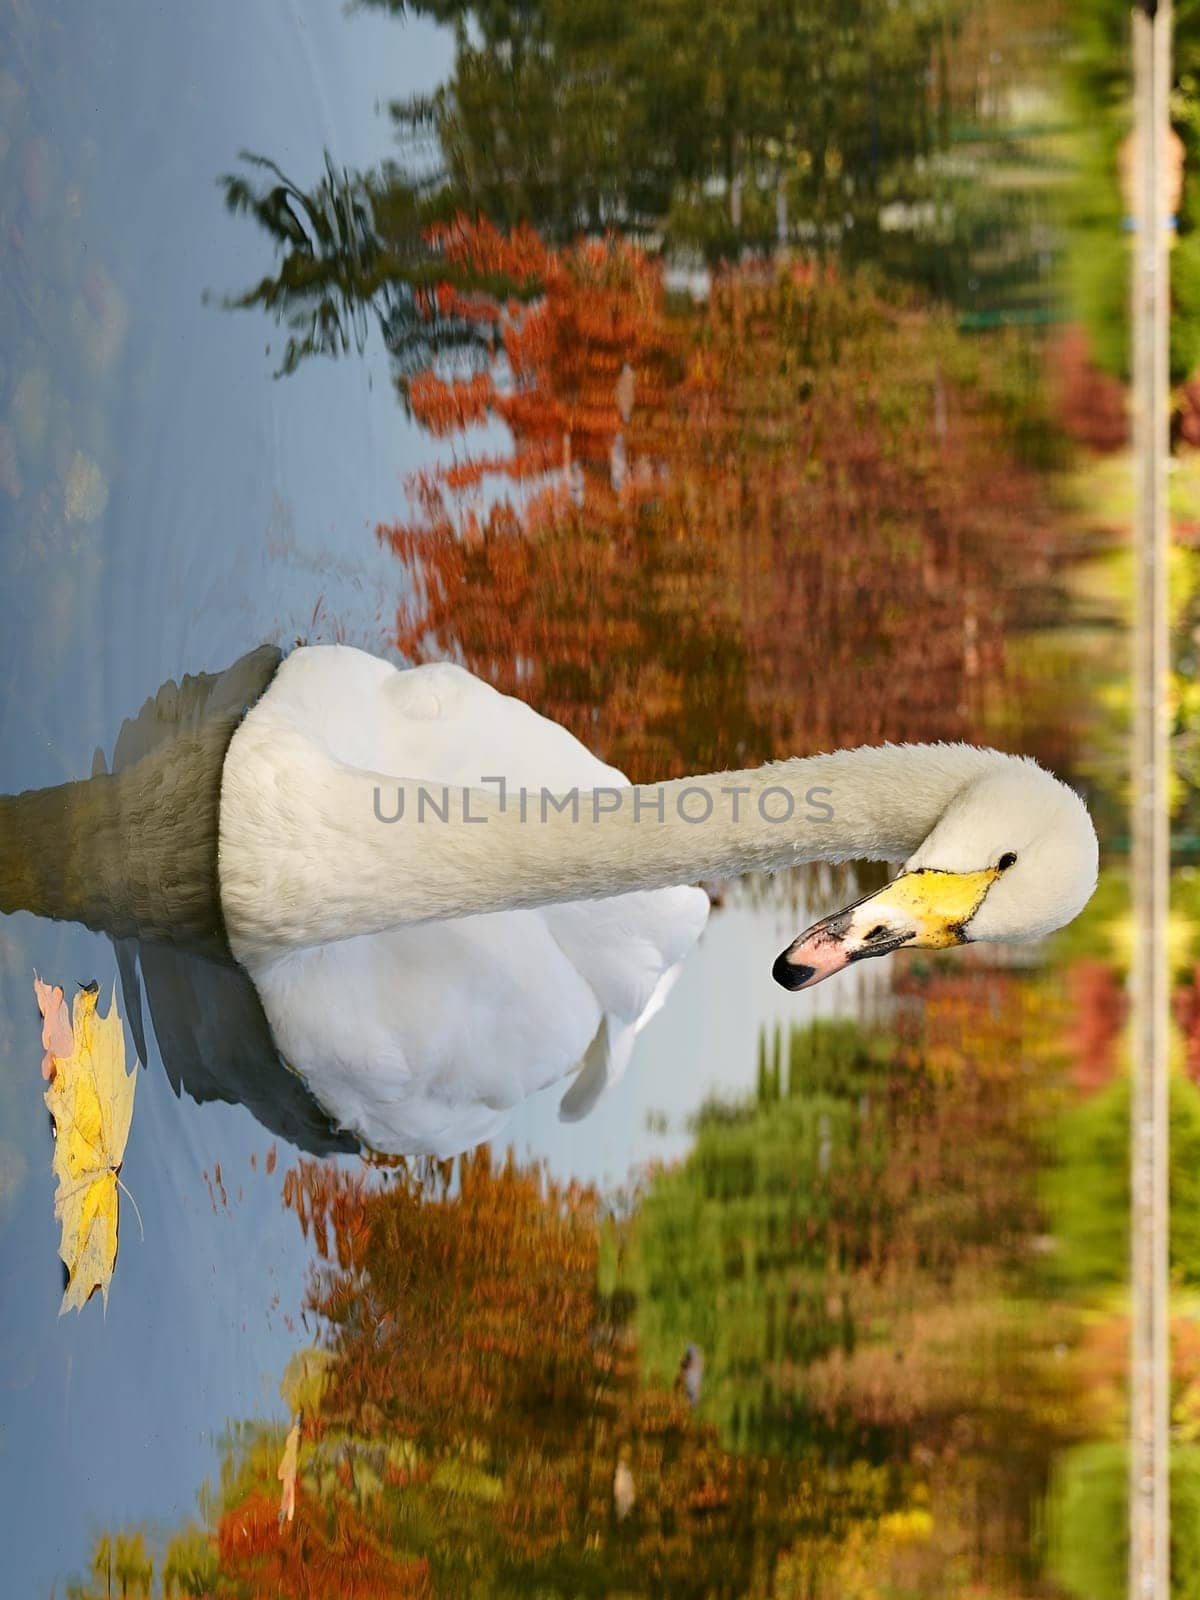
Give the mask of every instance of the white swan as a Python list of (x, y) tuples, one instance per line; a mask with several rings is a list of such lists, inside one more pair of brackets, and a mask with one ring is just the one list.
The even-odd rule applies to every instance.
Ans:
[[(625, 787), (624, 775), (602, 763), (564, 729), (452, 664), (402, 670), (354, 648), (301, 648), (286, 659), (225, 758), (219, 874), (232, 948), (253, 979), (281, 1052), (336, 1121), (379, 1151), (449, 1155), (498, 1132), (521, 1099), (579, 1069), (561, 1103), (564, 1117), (580, 1117), (628, 1065), (636, 1033), (656, 1010), (708, 918), (709, 897), (697, 887), (670, 887), (602, 899), (463, 915), (469, 905), (447, 906), (437, 919), (377, 916), (360, 925), (350, 906), (332, 927), (327, 916), (357, 870), (371, 878), (378, 868), (357, 854), (349, 836), (362, 823), (362, 847), (387, 849), (395, 828), (376, 819), (394, 810), (395, 784), (382, 779), (379, 806), (368, 787), (366, 813), (336, 815), (338, 800), (321, 789), (329, 774), (419, 774), (411, 802), (424, 818), (413, 826), (431, 853), (461, 858), (460, 898), (470, 896), (471, 864), (452, 816), (462, 814), (462, 788), (503, 773), (509, 785), (559, 790)], [(298, 878), (284, 884), (257, 833), (286, 812), (303, 838)], [(272, 893), (282, 897), (273, 914), (264, 902)], [(487, 825), (465, 823), (468, 836)]]
[(113, 937), (138, 1054), (147, 1009), (170, 1081), (198, 1098), (242, 1101), (269, 1128), (315, 1152), (363, 1143), (384, 1152), (452, 1154), (499, 1130), (513, 1107), (534, 1089), (568, 1077), (562, 1115), (579, 1117), (627, 1067), (637, 1031), (656, 1008), (706, 920), (708, 901), (690, 882), (820, 858), (902, 861), (907, 869), (884, 890), (813, 927), (778, 958), (774, 975), (788, 988), (804, 987), (865, 956), (976, 939), (1031, 940), (1070, 920), (1095, 885), (1098, 844), (1079, 797), (1030, 761), (960, 745), (872, 747), (633, 789), (562, 729), (451, 664), (403, 671), (349, 647), (298, 648), (286, 661), (264, 646), (223, 672), (166, 684), (120, 732), (110, 774), (100, 761), (91, 779), (0, 797), (0, 908), (81, 922)]
[(707, 919), (705, 894), (681, 884), (817, 859), (903, 861), (906, 870), (884, 890), (809, 929), (778, 958), (774, 975), (790, 989), (816, 982), (852, 961), (905, 946), (938, 947), (975, 939), (1034, 940), (1076, 916), (1093, 892), (1097, 869), (1096, 835), (1081, 799), (1031, 761), (962, 745), (882, 746), (787, 761), (756, 769), (631, 788), (563, 729), (451, 664), (401, 671), (358, 650), (335, 646), (296, 649), (236, 729), (224, 758), (219, 807), (219, 894), (231, 948), (254, 982), (282, 1054), (337, 1123), (382, 1152), (451, 1154), (495, 1133), (521, 1098), (579, 1069), (563, 1100), (564, 1115), (579, 1115), (626, 1069), (636, 1032), (655, 1008)]

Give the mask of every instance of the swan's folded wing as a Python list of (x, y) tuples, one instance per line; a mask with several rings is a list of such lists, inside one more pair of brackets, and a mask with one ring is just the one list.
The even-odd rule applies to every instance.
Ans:
[(631, 1059), (637, 1033), (662, 1007), (684, 960), (706, 924), (710, 901), (701, 889), (680, 887), (544, 908), (542, 915), (560, 947), (595, 995), (605, 1016), (577, 1074), (559, 1105), (562, 1120), (579, 1120), (623, 1077)]
[[(680, 964), (694, 946), (707, 921), (710, 904), (706, 892), (694, 887), (676, 887), (658, 890), (632, 892), (597, 900), (573, 902), (543, 908), (542, 915), (559, 946), (594, 992), (602, 1010), (622, 1024), (637, 1026), (653, 1004), (665, 975)], [(659, 1006), (665, 997), (665, 991), (656, 998)]]
[(614, 1024), (610, 1018), (604, 1017), (573, 1081), (560, 1101), (558, 1118), (565, 1122), (574, 1122), (586, 1117), (604, 1093), (623, 1076), (631, 1058), (636, 1034), (635, 1027)]
[(661, 1010), (682, 969), (680, 962), (663, 973), (648, 1003), (634, 1024), (621, 1023), (608, 1014), (604, 1017), (575, 1077), (559, 1103), (559, 1120), (571, 1122), (583, 1119), (608, 1089), (620, 1081), (629, 1066), (637, 1036), (651, 1019)]

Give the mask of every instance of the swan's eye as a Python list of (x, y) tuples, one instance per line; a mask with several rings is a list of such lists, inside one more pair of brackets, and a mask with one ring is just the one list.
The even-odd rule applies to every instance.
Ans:
[(880, 924), (875, 926), (864, 935), (864, 942), (869, 942), (877, 939), (885, 935), (888, 931), (885, 925)]
[(998, 870), (1002, 872), (1006, 871), (1016, 864), (1017, 856), (1015, 852), (1008, 851), (1001, 856), (997, 864)]

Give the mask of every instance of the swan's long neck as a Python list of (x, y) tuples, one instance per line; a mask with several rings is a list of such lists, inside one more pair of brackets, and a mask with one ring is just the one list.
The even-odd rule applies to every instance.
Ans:
[(256, 727), (253, 717), (235, 735), (226, 764), (222, 795), (220, 878), (226, 920), (235, 953), (262, 957), (274, 950), (330, 942), (405, 924), (617, 894), (794, 865), (809, 860), (903, 860), (918, 846), (963, 787), (1011, 757), (962, 745), (872, 747), (644, 786), (554, 795), (492, 784), (470, 789), (364, 772), (335, 763), (297, 733)]

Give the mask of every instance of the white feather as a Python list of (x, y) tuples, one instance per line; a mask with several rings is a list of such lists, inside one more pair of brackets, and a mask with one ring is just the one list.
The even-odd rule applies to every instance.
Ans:
[[(585, 1063), (563, 1113), (577, 1117), (622, 1075), (631, 1057), (636, 1030), (661, 1006), (676, 970), (705, 926), (710, 902), (702, 890), (684, 886), (401, 927), (306, 948), (246, 958), (281, 1052), (333, 1117), (378, 1150), (449, 1155), (496, 1134), (524, 1097), (562, 1079)], [(401, 670), (356, 649), (302, 648), (289, 657), (254, 714), (260, 728), (299, 733), (341, 764), (390, 775), (416, 775), (432, 784), (478, 786), (481, 778), (504, 775), (508, 783), (560, 790), (626, 785), (624, 775), (602, 763), (565, 729), (450, 663)]]

